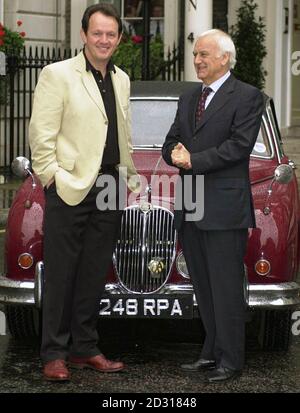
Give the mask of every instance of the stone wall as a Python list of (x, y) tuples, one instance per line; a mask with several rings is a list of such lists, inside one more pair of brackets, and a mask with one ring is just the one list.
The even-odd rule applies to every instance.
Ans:
[(26, 47), (33, 46), (56, 47), (65, 46), (65, 20), (66, 0), (49, 0), (45, 1), (29, 0), (8, 0), (4, 2), (4, 24), (13, 30), (20, 30), (16, 23), (19, 19), (23, 22), (21, 28), (26, 34)]

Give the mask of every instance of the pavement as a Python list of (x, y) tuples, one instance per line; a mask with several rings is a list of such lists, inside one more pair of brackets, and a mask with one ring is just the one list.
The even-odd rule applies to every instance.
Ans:
[[(126, 366), (126, 370), (112, 374), (103, 374), (87, 369), (78, 370), (71, 369), (71, 382), (51, 383), (42, 380), (42, 367), (39, 355), (39, 342), (32, 340), (16, 340), (9, 336), (0, 336), (0, 385), (1, 401), (10, 394), (10, 407), (19, 399), (17, 393), (35, 395), (34, 403), (28, 404), (28, 399), (24, 400), (30, 408), (38, 406), (44, 407), (54, 403), (53, 410), (57, 410), (61, 402), (67, 402), (73, 411), (72, 403), (78, 400), (77, 404), (84, 401), (85, 411), (106, 406), (101, 403), (102, 399), (117, 398), (118, 394), (125, 400), (136, 399), (138, 394), (145, 393), (153, 405), (153, 396), (158, 397), (180, 397), (184, 400), (193, 397), (199, 397), (196, 407), (201, 408), (206, 400), (203, 401), (204, 393), (240, 393), (245, 394), (254, 393), (300, 393), (300, 335), (294, 336), (289, 351), (263, 352), (256, 342), (256, 331), (250, 329), (250, 324), (246, 326), (246, 363), (242, 376), (237, 379), (219, 384), (203, 384), (204, 373), (186, 373), (179, 368), (181, 363), (194, 361), (198, 358), (203, 339), (198, 333), (193, 339), (187, 339), (185, 332), (191, 333), (193, 326), (185, 320), (180, 320), (184, 323), (162, 320), (122, 320), (106, 320), (105, 325), (99, 323), (99, 346), (104, 354), (112, 360), (122, 360)], [(48, 398), (41, 398), (41, 393), (47, 394)], [(214, 396), (209, 398), (210, 403), (215, 400)], [(64, 393), (67, 399), (61, 399)], [(186, 405), (176, 407), (190, 407)], [(18, 406), (21, 411), (23, 406)], [(163, 406), (167, 407), (165, 401)], [(285, 408), (289, 408), (286, 403)]]

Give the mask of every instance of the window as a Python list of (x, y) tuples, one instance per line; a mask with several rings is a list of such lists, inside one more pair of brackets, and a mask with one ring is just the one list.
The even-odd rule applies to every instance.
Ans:
[(252, 151), (252, 155), (257, 156), (255, 157), (270, 158), (272, 154), (272, 152), (269, 141), (268, 137), (268, 134), (267, 134), (265, 122), (263, 121), (260, 128), (256, 142)]
[(213, 0), (213, 27), (216, 28), (220, 29), (226, 32), (228, 32), (228, 0)]
[[(139, 0), (123, 0), (123, 9), (122, 16), (124, 24), (125, 31), (130, 35), (143, 35), (143, 1)], [(150, 33), (154, 36), (160, 35), (162, 38), (164, 34), (164, 0), (155, 0), (150, 2)]]
[[(105, 0), (104, 2), (113, 4), (119, 12), (122, 18), (125, 32), (127, 32), (130, 36), (135, 35), (143, 35), (143, 0)], [(150, 3), (150, 32), (153, 36), (160, 35), (163, 39), (164, 35), (164, 0), (152, 0)], [(88, 5), (97, 3), (101, 3), (102, 1), (88, 0)]]
[(88, 0), (87, 2), (87, 6), (89, 6), (93, 4), (102, 3), (109, 3), (114, 5), (114, 6), (118, 11), (121, 15), (122, 3), (123, 0), (105, 0), (101, 1), (93, 0)]

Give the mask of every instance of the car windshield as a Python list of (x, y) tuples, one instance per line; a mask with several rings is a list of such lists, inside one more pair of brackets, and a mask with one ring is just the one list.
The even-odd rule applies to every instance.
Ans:
[[(132, 121), (132, 138), (134, 146), (144, 146), (149, 147), (161, 146), (164, 142), (166, 136), (174, 120), (177, 107), (177, 100), (173, 99), (163, 100), (135, 99), (131, 99)], [(262, 157), (270, 157), (271, 153), (267, 135), (263, 124), (252, 152), (252, 155)]]
[(145, 146), (162, 145), (169, 130), (174, 120), (177, 107), (177, 100), (132, 100), (131, 104), (132, 112), (132, 137), (134, 146)]

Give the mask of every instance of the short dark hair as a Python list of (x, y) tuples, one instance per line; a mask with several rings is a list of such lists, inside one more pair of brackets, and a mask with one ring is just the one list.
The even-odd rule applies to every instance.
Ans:
[(106, 3), (99, 3), (101, 4), (97, 4), (89, 6), (85, 11), (83, 15), (81, 23), (82, 23), (82, 28), (86, 35), (87, 34), (89, 23), (90, 18), (94, 13), (99, 12), (107, 16), (112, 17), (117, 21), (118, 25), (118, 32), (120, 36), (123, 30), (123, 27), (121, 18), (117, 10), (113, 5)]

